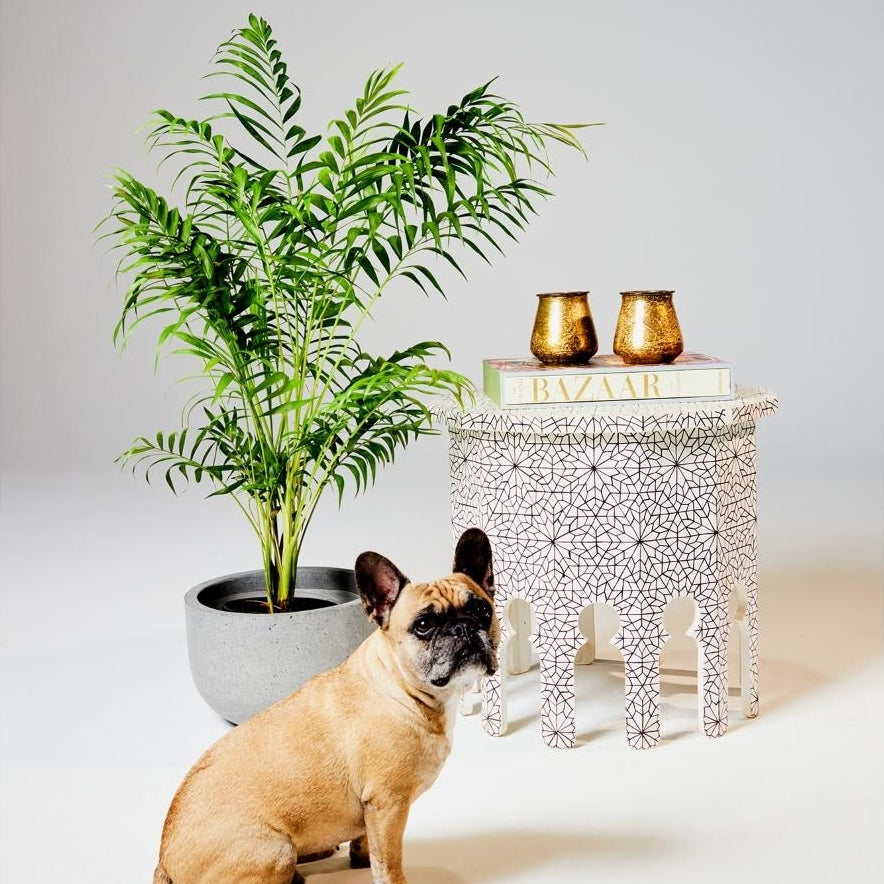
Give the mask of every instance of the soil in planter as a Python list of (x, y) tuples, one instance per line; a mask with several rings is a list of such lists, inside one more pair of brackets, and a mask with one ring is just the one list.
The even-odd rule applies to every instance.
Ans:
[[(222, 602), (220, 610), (239, 613), (268, 613), (268, 604), (266, 599), (255, 597), (232, 597)], [(295, 612), (318, 609), (333, 606), (334, 602), (324, 599), (296, 596), (289, 599), (287, 612)]]

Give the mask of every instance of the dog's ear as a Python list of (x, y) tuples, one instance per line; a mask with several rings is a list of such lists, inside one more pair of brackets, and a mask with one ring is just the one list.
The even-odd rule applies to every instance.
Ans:
[(390, 613), (401, 590), (409, 581), (393, 563), (382, 555), (368, 551), (359, 555), (355, 564), (355, 579), (366, 615), (384, 629), (388, 626)]
[(454, 573), (464, 573), (484, 589), (490, 596), (494, 596), (494, 580), (491, 545), (486, 535), (480, 528), (470, 528), (463, 533), (456, 546), (453, 569)]

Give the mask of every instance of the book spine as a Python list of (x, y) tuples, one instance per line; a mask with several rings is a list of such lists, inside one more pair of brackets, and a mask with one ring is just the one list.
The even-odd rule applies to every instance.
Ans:
[(635, 371), (597, 372), (557, 374), (509, 375), (485, 364), (485, 393), (501, 407), (622, 401), (637, 401), (704, 398), (709, 399), (731, 398), (733, 394), (733, 380), (731, 367), (653, 370), (653, 367), (637, 367)]
[(483, 363), (483, 388), (486, 395), (499, 406), (503, 407), (504, 405), (502, 394), (502, 373), (490, 365), (487, 361)]

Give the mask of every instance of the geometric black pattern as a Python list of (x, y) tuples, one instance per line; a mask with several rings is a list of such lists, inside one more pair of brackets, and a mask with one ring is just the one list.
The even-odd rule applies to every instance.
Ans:
[[(744, 710), (749, 717), (757, 715), (756, 421), (777, 410), (777, 398), (765, 388), (739, 388), (734, 400), (670, 403), (624, 403), (578, 408), (563, 406), (500, 410), (482, 395), (467, 411), (450, 402), (437, 410), (449, 431), (453, 537), (474, 526), (486, 531), (494, 551), (497, 613), (501, 624), (501, 660), (506, 660), (506, 642), (513, 638), (505, 612), (510, 599), (525, 599), (534, 611), (535, 633), (531, 636), (540, 658), (542, 738), (549, 746), (565, 748), (574, 743), (574, 657), (584, 640), (577, 625), (580, 612), (590, 603), (604, 602), (616, 609), (622, 626), (612, 641), (624, 656), (627, 741), (638, 749), (656, 745), (660, 732), (659, 656), (667, 636), (662, 625), (663, 608), (672, 597), (687, 595), (696, 600), (697, 616), (692, 632), (698, 643), (698, 713), (703, 732), (712, 737), (725, 733), (728, 713), (727, 655), (736, 596), (742, 637)], [(501, 734), (506, 729), (505, 668), (482, 682), (483, 722), (488, 733)]]

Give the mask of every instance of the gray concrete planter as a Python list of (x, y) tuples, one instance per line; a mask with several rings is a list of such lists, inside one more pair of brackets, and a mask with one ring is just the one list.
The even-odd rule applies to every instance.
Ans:
[(229, 721), (238, 723), (286, 696), (314, 675), (334, 667), (344, 660), (375, 628), (365, 616), (356, 588), (352, 569), (306, 567), (298, 569), (296, 587), (298, 596), (331, 602), (328, 606), (282, 614), (246, 613), (223, 610), (233, 600), (264, 596), (264, 577), (262, 571), (243, 572), (216, 578), (192, 588), (184, 597), (190, 667), (197, 689), (212, 709)]

